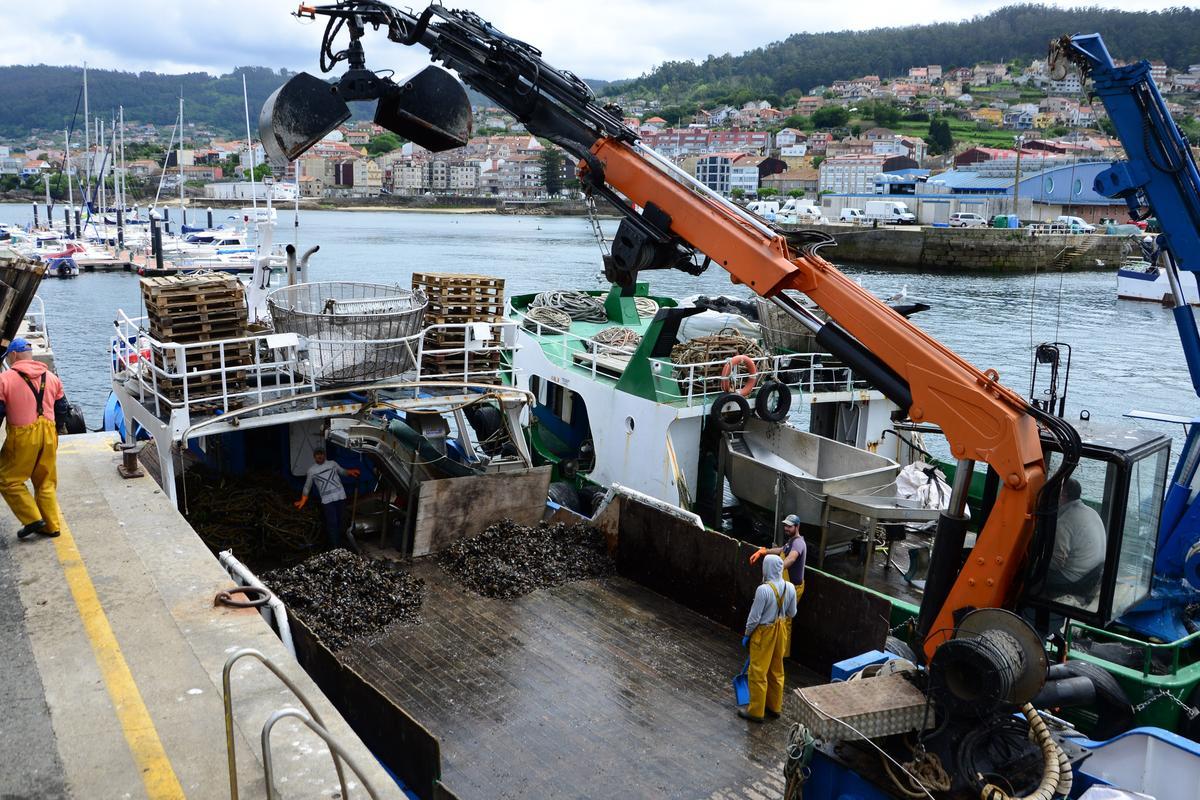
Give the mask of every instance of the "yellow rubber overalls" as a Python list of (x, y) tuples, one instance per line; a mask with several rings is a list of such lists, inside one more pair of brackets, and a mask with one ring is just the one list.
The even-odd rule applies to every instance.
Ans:
[(767, 582), (777, 601), (777, 618), (772, 624), (756, 626), (750, 637), (750, 665), (748, 671), (748, 680), (750, 692), (750, 702), (746, 713), (755, 717), (763, 717), (767, 707), (776, 714), (782, 711), (785, 674), (783, 665), (784, 649), (787, 629), (784, 624), (785, 617), (783, 608), (785, 593), (781, 593), (771, 582)]
[[(6, 438), (0, 450), (0, 493), (23, 526), (41, 519), (45, 521), (47, 532), (62, 530), (62, 519), (56, 496), (57, 475), (56, 470), (57, 433), (55, 423), (43, 415), (43, 398), (47, 378), (43, 373), (40, 387), (35, 387), (29, 379), (22, 375), (35, 397), (37, 405), (37, 418), (32, 424), (17, 426), (8, 425)], [(35, 489), (32, 498), (25, 484), (30, 479)]]
[[(792, 633), (793, 620), (790, 618), (786, 618), (783, 623), (785, 631), (784, 636), (784, 657), (790, 657), (791, 653)], [(796, 592), (797, 610), (800, 599), (804, 592), (805, 584), (803, 581), (798, 584), (793, 584)], [(786, 566), (783, 571), (783, 581), (791, 582), (789, 575), (789, 570)]]

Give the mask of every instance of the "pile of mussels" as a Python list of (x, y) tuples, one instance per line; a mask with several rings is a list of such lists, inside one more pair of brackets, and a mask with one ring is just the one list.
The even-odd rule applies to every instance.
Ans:
[(492, 598), (513, 599), (537, 590), (587, 578), (600, 577), (615, 574), (615, 565), (608, 553), (604, 537), (600, 531), (585, 524), (568, 525), (543, 523), (531, 528), (503, 519), (475, 537), (457, 542), (437, 556), (442, 567), (473, 592)]
[(298, 615), (329, 649), (336, 651), (346, 647), (354, 640), (376, 634), (394, 622), (415, 622), (424, 597), (424, 580), (407, 573), (390, 569), (386, 563), (362, 557), (343, 549), (336, 549), (312, 557), (293, 567), (262, 574), (261, 579), (287, 606), (289, 613)]

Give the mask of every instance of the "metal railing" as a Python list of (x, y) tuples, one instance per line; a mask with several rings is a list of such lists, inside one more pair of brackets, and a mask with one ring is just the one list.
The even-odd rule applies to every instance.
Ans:
[[(180, 410), (194, 415), (226, 413), (239, 408), (287, 398), (304, 399), (332, 383), (361, 383), (358, 367), (368, 362), (376, 366), (393, 355), (395, 374), (385, 374), (374, 368), (370, 381), (404, 377), (413, 382), (492, 384), (513, 382), (513, 368), (502, 355), (516, 348), (516, 322), (444, 324), (429, 326), (416, 335), (394, 340), (313, 340), (293, 333), (261, 333), (243, 337), (184, 343), (161, 341), (148, 334), (149, 317), (131, 317), (119, 310), (111, 343), (112, 379), (161, 420)], [(317, 374), (313, 357), (321, 364), (342, 364), (346, 375)], [(430, 337), (456, 339), (456, 344), (430, 347)]]
[(739, 363), (730, 364), (729, 375), (721, 375), (728, 363), (728, 359), (688, 364), (679, 364), (668, 361), (654, 361), (651, 368), (658, 374), (670, 374), (681, 389), (678, 393), (660, 389), (660, 395), (668, 401), (680, 401), (689, 406), (709, 402), (720, 393), (739, 390), (752, 376), (759, 387), (769, 378), (785, 384), (794, 390), (812, 395), (821, 393), (870, 391), (871, 387), (865, 380), (855, 377), (849, 368), (836, 361), (833, 355), (818, 353), (768, 355), (752, 358), (755, 370), (754, 375)]
[[(331, 735), (324, 726), (302, 711), (292, 708), (283, 708), (273, 713), (264, 724), (261, 735), (264, 772), (268, 800), (277, 800), (278, 796), (274, 788), (274, 773), (273, 760), (270, 747), (270, 738), (273, 728), (280, 720), (290, 717), (297, 719), (325, 742), (336, 763), (345, 761), (361, 782), (366, 792), (374, 800), (379, 797), (374, 788), (366, 777), (357, 763), (350, 755)], [(342, 785), (341, 798), (348, 799), (344, 779)], [(339, 766), (339, 779), (341, 774)]]
[[(808, 394), (867, 391), (872, 388), (866, 381), (855, 377), (851, 371), (828, 353), (789, 353), (752, 358), (756, 370), (755, 377), (760, 384), (769, 377)], [(612, 379), (618, 378), (605, 366), (601, 357), (607, 356), (621, 362), (630, 359), (633, 350), (604, 344), (562, 328), (532, 319), (522, 312), (513, 310), (524, 330), (542, 339), (542, 350), (548, 360), (557, 366), (584, 370), (594, 379), (601, 377)], [(667, 359), (651, 359), (651, 368), (656, 376), (672, 379), (680, 389), (674, 392), (665, 381), (659, 386), (658, 393), (663, 402), (680, 403), (689, 406), (708, 403), (720, 393), (738, 389), (750, 376), (748, 370), (734, 363), (727, 376), (720, 375), (728, 360), (680, 364)]]
[[(340, 786), (342, 798), (348, 798), (346, 783), (341, 761), (345, 759), (361, 780), (363, 775), (341, 748), (331, 741), (322, 721), (312, 704), (295, 683), (268, 657), (259, 651), (251, 648), (243, 648), (230, 655), (223, 668), (222, 681), (227, 752), (227, 761), (231, 800), (238, 800), (239, 796), (236, 760), (236, 744), (234, 732), (233, 705), (231, 690), (231, 674), (234, 663), (246, 656), (255, 658), (277, 677), (300, 702), (311, 716), (308, 722), (310, 729), (314, 720), (322, 728), (318, 735), (329, 744)], [(269, 720), (263, 731), (263, 753), (267, 782), (268, 797), (275, 797), (270, 766), (269, 730), (282, 712), (275, 712)], [(371, 796), (376, 796), (364, 779), (364, 786), (368, 786)]]
[(315, 383), (298, 381), (300, 338), (293, 335), (259, 334), (239, 338), (217, 339), (188, 343), (163, 342), (148, 335), (148, 317), (131, 318), (119, 309), (111, 346), (113, 381), (124, 379), (126, 390), (161, 419), (177, 409), (225, 413), (245, 403), (258, 403), (284, 395), (296, 395), (315, 388)]

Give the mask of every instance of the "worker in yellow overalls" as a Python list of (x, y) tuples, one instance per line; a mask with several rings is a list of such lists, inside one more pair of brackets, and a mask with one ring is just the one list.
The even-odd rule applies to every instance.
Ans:
[(796, 588), (783, 578), (783, 558), (770, 553), (763, 560), (763, 583), (758, 587), (747, 621), (742, 645), (749, 648), (750, 656), (748, 675), (750, 702), (747, 708), (738, 710), (739, 716), (761, 724), (767, 716), (778, 718), (782, 712), (785, 675), (783, 661), (787, 638), (785, 625), (796, 613)]
[[(0, 452), (0, 493), (22, 525), (17, 534), (22, 540), (37, 533), (48, 537), (58, 537), (62, 527), (62, 519), (56, 496), (56, 463), (57, 443), (56, 412), (61, 418), (70, 412), (62, 382), (43, 363), (33, 360), (30, 343), (18, 337), (7, 347), (6, 358), (10, 369), (0, 374), (0, 416), (7, 425), (6, 437)], [(26, 481), (32, 481), (34, 492), (32, 497), (25, 485)]]
[[(800, 518), (795, 514), (788, 514), (782, 522), (786, 541), (783, 546), (774, 548), (760, 547), (750, 558), (750, 564), (754, 564), (758, 559), (767, 554), (773, 554), (782, 557), (784, 565), (783, 579), (792, 583), (795, 588), (797, 603), (802, 598), (805, 588), (806, 541), (800, 530)], [(791, 657), (792, 620), (788, 619), (784, 621), (785, 629), (785, 638), (784, 657)]]

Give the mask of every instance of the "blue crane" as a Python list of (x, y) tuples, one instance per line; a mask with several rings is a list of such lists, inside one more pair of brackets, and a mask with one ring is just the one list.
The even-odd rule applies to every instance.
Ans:
[[(1071, 62), (1092, 78), (1094, 93), (1102, 102), (1128, 157), (1096, 176), (1094, 189), (1105, 196), (1124, 199), (1134, 220), (1155, 216), (1162, 231), (1155, 244), (1158, 265), (1166, 271), (1173, 295), (1173, 312), (1194, 390), (1200, 397), (1200, 334), (1193, 311), (1185, 301), (1182, 280), (1197, 280), (1195, 273), (1200, 271), (1200, 176), (1187, 139), (1174, 122), (1145, 60), (1121, 67), (1115, 64), (1099, 34), (1064, 36), (1051, 43), (1049, 65), (1052, 77), (1062, 78)], [(1200, 418), (1190, 420), (1185, 444), (1164, 497), (1154, 566), (1155, 588), (1151, 596), (1127, 612), (1119, 621), (1145, 635), (1173, 642), (1195, 631), (1195, 625), (1186, 614), (1187, 607), (1200, 601), (1200, 445)]]

